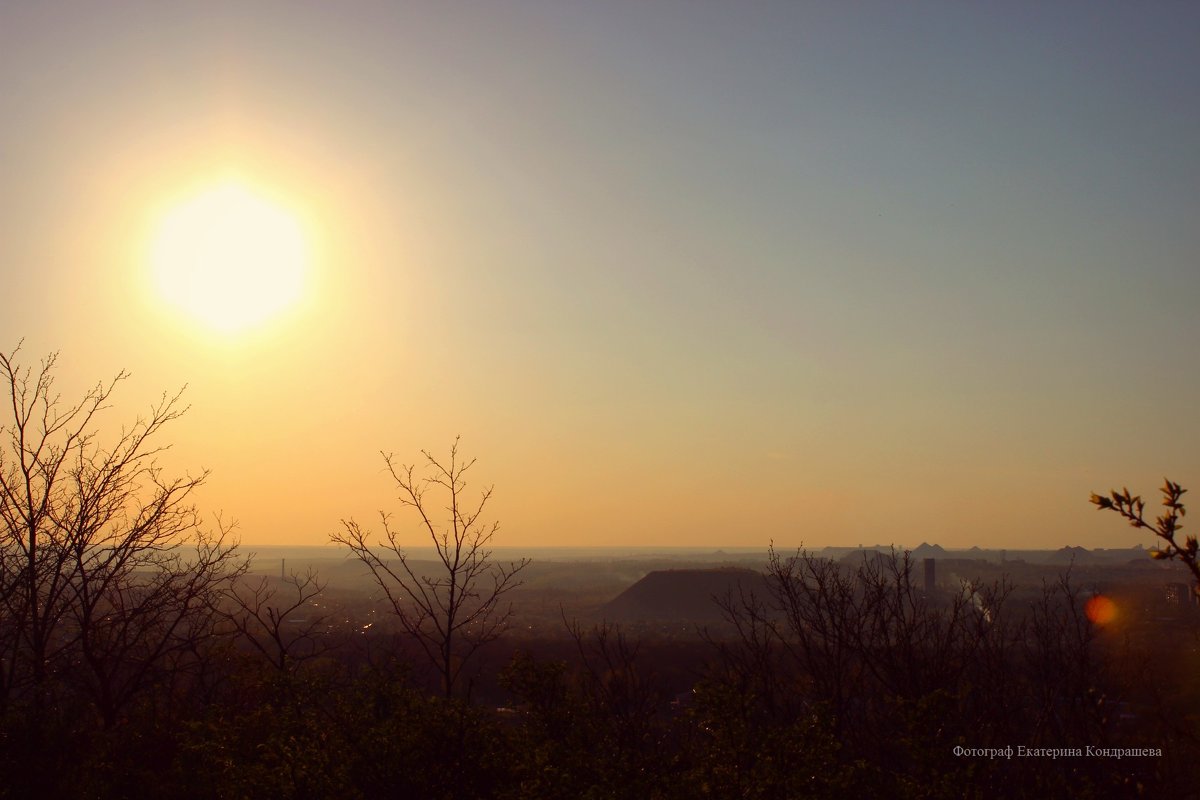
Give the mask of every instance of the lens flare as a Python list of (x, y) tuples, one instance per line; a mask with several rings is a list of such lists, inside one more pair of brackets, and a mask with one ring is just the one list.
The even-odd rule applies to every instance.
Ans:
[(1110, 598), (1098, 594), (1089, 599), (1086, 603), (1084, 609), (1086, 615), (1091, 622), (1098, 625), (1104, 625), (1113, 621), (1117, 615), (1117, 606)]

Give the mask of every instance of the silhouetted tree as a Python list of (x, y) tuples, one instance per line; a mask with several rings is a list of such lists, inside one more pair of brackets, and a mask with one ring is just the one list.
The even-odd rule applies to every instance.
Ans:
[[(501, 606), (505, 595), (521, 584), (517, 576), (530, 563), (528, 559), (504, 564), (493, 560), (490, 543), (499, 525), (480, 519), (492, 493), (492, 487), (485, 488), (474, 504), (465, 497), (467, 485), (464, 476), (476, 460), (459, 461), (457, 438), (446, 461), (440, 461), (427, 451), (422, 451), (427, 469), (425, 476), (416, 474), (414, 465), (397, 465), (393, 455), (383, 454), (387, 468), (400, 491), (400, 504), (417, 512), (421, 527), (434, 546), (438, 563), (434, 576), (418, 574), (386, 512), (380, 512), (385, 538), (378, 543), (382, 556), (369, 542), (370, 533), (353, 520), (343, 520), (343, 530), (331, 536), (333, 541), (347, 546), (368, 568), (387, 599), (402, 629), (416, 641), (438, 673), (445, 697), (452, 697), (464, 666), (479, 648), (501, 636), (512, 615), (511, 606)], [(444, 497), (446, 518), (441, 521), (430, 491)]]
[(0, 354), (0, 384), (10, 417), (0, 425), (0, 663), (0, 704), (28, 702), (41, 711), (55, 691), (82, 691), (108, 727), (131, 700), (178, 665), (194, 639), (207, 633), (218, 592), (243, 568), (228, 527), (218, 522), (214, 533), (203, 529), (191, 496), (208, 475), (167, 477), (156, 459), (167, 447), (158, 443), (160, 432), (184, 413), (178, 395), (162, 397), (145, 416), (105, 437), (98, 420), (124, 373), (87, 391), (77, 403), (65, 403), (54, 389), (55, 354), (44, 359), (37, 371), (16, 363), (17, 350)]
[[(1113, 694), (1120, 691), (1096, 650), (1095, 631), (1084, 613), (1082, 599), (1066, 574), (1047, 586), (1025, 606), (1014, 608), (1009, 582), (963, 582), (954, 590), (924, 591), (914, 579), (913, 562), (907, 553), (871, 553), (852, 564), (837, 563), (805, 551), (786, 557), (769, 551), (767, 597), (732, 593), (722, 601), (734, 638), (717, 642), (717, 663), (697, 692), (698, 744), (713, 757), (694, 759), (707, 779), (740, 796), (842, 795), (866, 793), (916, 797), (961, 796), (966, 781), (986, 794), (1005, 790), (1041, 796), (1060, 794), (1065, 786), (1090, 787), (1110, 785), (1120, 771), (1095, 761), (1016, 774), (1001, 767), (946, 759), (952, 747), (1002, 747), (1015, 740), (1027, 746), (1053, 747), (1069, 741), (1104, 746), (1115, 735)], [(805, 764), (802, 770), (779, 770), (780, 760)], [(827, 780), (830, 763), (838, 763), (838, 780)]]
[(329, 640), (323, 636), (328, 614), (320, 611), (315, 601), (326, 588), (314, 568), (310, 568), (304, 575), (293, 571), (280, 585), (272, 585), (272, 580), (265, 575), (255, 582), (239, 581), (230, 586), (225, 595), (223, 615), (232, 625), (241, 638), (268, 660), (273, 668), (281, 672), (292, 671), (305, 662), (317, 657), (328, 649)]
[(575, 650), (573, 664), (562, 661), (538, 661), (528, 654), (518, 654), (505, 671), (501, 680), (513, 693), (521, 711), (520, 727), (512, 732), (515, 787), (513, 798), (667, 798), (669, 788), (678, 786), (681, 777), (669, 714), (669, 692), (639, 653), (639, 643), (627, 637), (614, 624), (602, 623), (586, 629), (576, 621), (564, 621)]

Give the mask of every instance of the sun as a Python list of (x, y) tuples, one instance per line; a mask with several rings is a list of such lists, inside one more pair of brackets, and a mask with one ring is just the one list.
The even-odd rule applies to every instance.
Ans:
[(263, 324), (299, 301), (304, 291), (310, 253), (301, 223), (284, 206), (238, 177), (228, 177), (203, 187), (171, 207), (159, 221), (150, 240), (149, 261), (156, 296), (213, 330), (232, 335)]

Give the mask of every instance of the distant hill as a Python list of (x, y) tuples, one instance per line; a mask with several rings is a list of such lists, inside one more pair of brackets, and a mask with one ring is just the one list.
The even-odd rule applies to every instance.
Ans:
[(713, 622), (721, 619), (721, 612), (714, 598), (724, 596), (731, 591), (736, 595), (739, 590), (764, 596), (768, 588), (765, 576), (757, 571), (741, 568), (719, 568), (715, 569), (677, 569), (652, 571), (603, 607), (605, 618), (616, 621), (661, 620), (699, 622)]
[(1050, 560), (1054, 563), (1089, 563), (1095, 560), (1092, 551), (1080, 546), (1066, 546), (1054, 552)]
[(931, 545), (922, 541), (920, 545), (911, 551), (911, 556), (914, 560), (918, 560), (926, 558), (946, 558), (948, 555), (947, 551), (937, 544)]

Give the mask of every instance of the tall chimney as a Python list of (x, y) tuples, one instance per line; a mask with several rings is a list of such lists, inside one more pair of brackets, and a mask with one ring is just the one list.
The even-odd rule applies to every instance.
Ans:
[(930, 594), (934, 591), (935, 585), (935, 558), (924, 558), (924, 586), (926, 594)]

